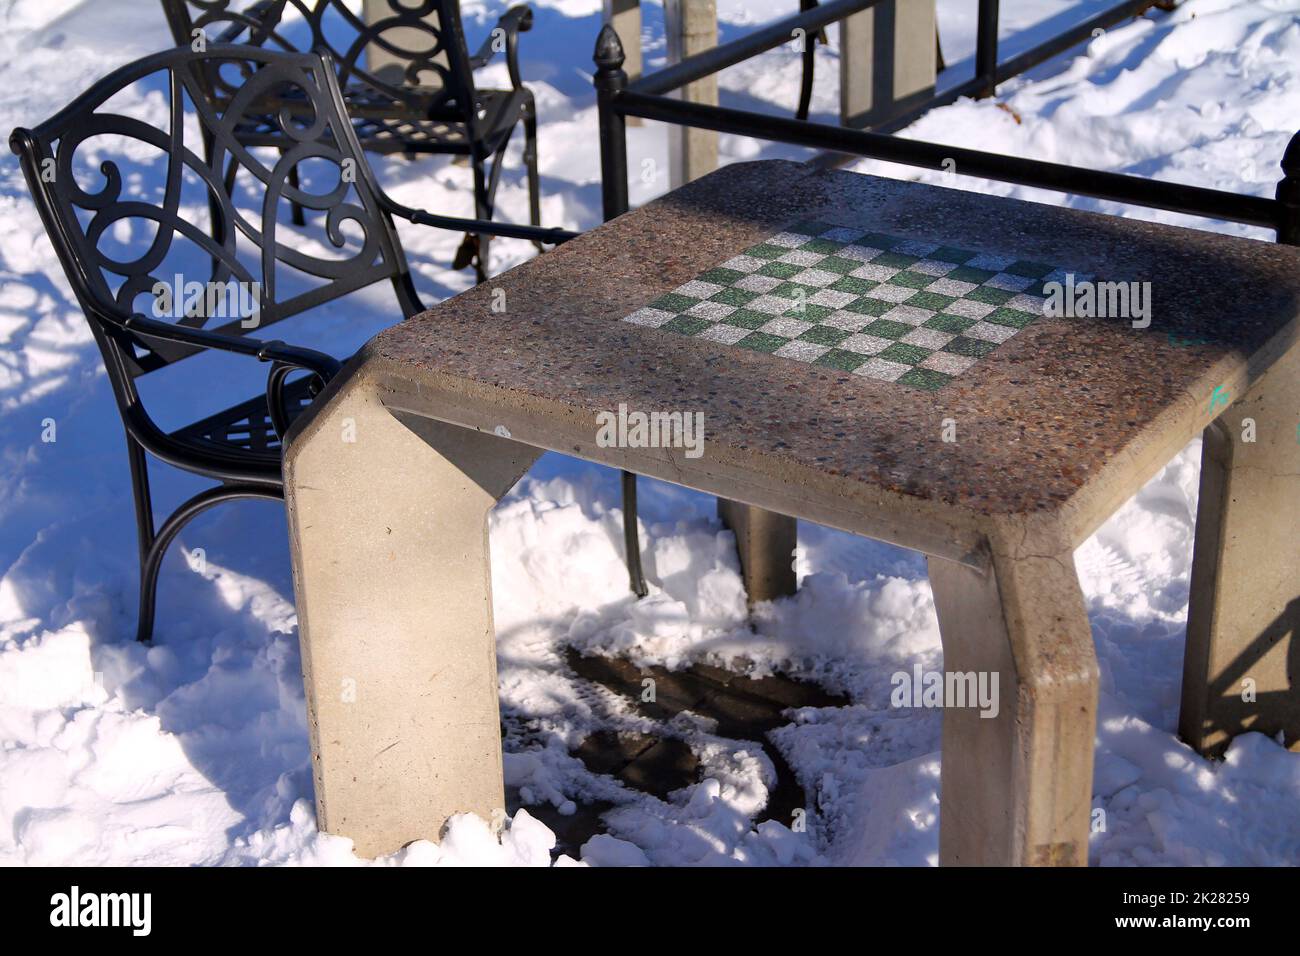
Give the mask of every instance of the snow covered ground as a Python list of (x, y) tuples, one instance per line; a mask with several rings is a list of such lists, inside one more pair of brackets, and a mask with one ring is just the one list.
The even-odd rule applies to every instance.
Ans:
[[(937, 854), (939, 717), (888, 707), (889, 674), (942, 663), (932, 598), (919, 554), (801, 524), (800, 595), (766, 609), (751, 630), (730, 539), (714, 521), (712, 500), (667, 484), (643, 483), (643, 531), (652, 596), (632, 603), (620, 559), (617, 481), (610, 471), (549, 454), (493, 514), (492, 538), (507, 779), (529, 806), (608, 800), (607, 831), (575, 854), (588, 864), (805, 863), (934, 864)], [(0, 863), (15, 864), (358, 864), (348, 841), (316, 831), (283, 509), (267, 502), (224, 505), (190, 526), (166, 563), (155, 646), (136, 646), (134, 533), (122, 436), (99, 356), (40, 227), (14, 160), (0, 159)], [(1237, 739), (1223, 764), (1204, 762), (1174, 737), (1200, 452), (1195, 441), (1077, 552), (1103, 676), (1093, 805), (1106, 809), (1107, 829), (1092, 836), (1093, 864), (1300, 864), (1300, 758), (1258, 734)], [(1003, 86), (996, 101), (964, 102), (931, 113), (903, 135), (1197, 184), (1271, 194), (1281, 152), (1300, 119), (1300, 0), (1190, 0), (1178, 11), (1123, 25)], [(772, 736), (815, 803), (808, 835), (796, 836), (776, 821), (752, 825), (772, 780), (771, 764), (751, 747), (718, 738), (697, 721), (654, 727), (565, 668), (566, 646), (674, 667), (697, 659), (813, 677), (853, 698), (851, 708), (799, 711)], [(146, 0), (0, 0), (0, 129), (39, 122), (112, 67), (170, 43), (158, 6)], [(598, 164), (589, 73), (600, 0), (535, 0), (536, 28), (523, 38), (524, 75), (539, 97), (544, 222), (585, 229), (599, 222)], [(569, 750), (598, 729), (650, 729), (685, 739), (705, 766), (704, 780), (662, 801), (588, 772)], [(457, 817), (442, 844), (416, 843), (380, 864), (551, 864), (554, 835), (523, 806), (501, 840), (477, 817)], [(183, 377), (150, 376), (151, 399), (177, 424), (257, 391), (258, 380), (220, 373), (200, 357)], [(463, 215), (471, 209), (464, 166), (394, 160), (376, 164), (398, 200)], [(379, 288), (328, 309), (324, 320), (282, 335), (345, 356), (397, 314)], [(790, 110), (797, 94), (798, 56), (782, 49), (722, 74), (724, 104)], [(1012, 53), (1108, 5), (1109, 1), (1004, 0), (1006, 50)], [(458, 237), (412, 227), (401, 230), (423, 296), (433, 302), (466, 287), (469, 277), (446, 270)], [(939, 0), (946, 58), (969, 70), (976, 6), (968, 0)], [(658, 176), (633, 183), (635, 203), (665, 190), (665, 130), (651, 123), (631, 130), (632, 165), (650, 157)], [(719, 0), (724, 39), (794, 7), (785, 0)], [(835, 45), (820, 49), (815, 118), (832, 119), (837, 105)], [(154, 494), (161, 511), (202, 485), (198, 480), (158, 467)], [(523, 222), (526, 204), (516, 145), (499, 206), (502, 216)], [(724, 136), (726, 160), (802, 155), (796, 150)], [(467, 24), (476, 40), (505, 4), (465, 2)], [(665, 50), (658, 8), (647, 4), (646, 51), (652, 61)], [(926, 179), (1056, 202), (1031, 191), (926, 174)], [(1177, 217), (1079, 200), (1082, 207), (1177, 222)], [(497, 269), (527, 256), (526, 245), (500, 242)], [(865, 162), (856, 168), (915, 178), (917, 172)], [(1267, 239), (1249, 228), (1200, 222), (1198, 226)], [(49, 419), (58, 441), (40, 440)]]

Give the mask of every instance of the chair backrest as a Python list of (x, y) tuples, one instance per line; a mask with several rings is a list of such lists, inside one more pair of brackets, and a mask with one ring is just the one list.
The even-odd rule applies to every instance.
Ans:
[[(257, 330), (381, 280), (391, 280), (405, 315), (419, 309), (404, 255), (348, 119), (329, 59), (315, 53), (283, 53), (238, 44), (210, 46), (204, 53), (181, 47), (148, 56), (113, 72), (50, 119), (31, 130), (15, 129), (11, 140), (48, 233), (111, 368), (118, 365), (134, 378), (200, 350), (123, 330), (121, 322), (133, 312), (222, 335), (259, 335)], [(243, 134), (253, 126), (277, 145), (254, 148)], [(292, 204), (307, 214), (304, 227), (289, 224)], [(206, 88), (217, 77), (224, 94), (213, 101)]]
[[(176, 43), (191, 46), (199, 29), (211, 40), (232, 27), (243, 27), (236, 41), (285, 50), (309, 48), (330, 54), (342, 87), (356, 93), (376, 113), (395, 108), (423, 117), (474, 124), (476, 117), (476, 90), (457, 0), (364, 0), (362, 16), (351, 11), (346, 0), (267, 0), (258, 16), (248, 12), (247, 4), (238, 0), (162, 0)], [(354, 116), (359, 104), (353, 103)]]

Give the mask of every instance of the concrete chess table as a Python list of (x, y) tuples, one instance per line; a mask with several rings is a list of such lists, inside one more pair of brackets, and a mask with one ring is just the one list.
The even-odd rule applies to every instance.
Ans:
[[(504, 804), (486, 514), (547, 448), (926, 552), (948, 671), (998, 674), (999, 715), (952, 707), (944, 714), (940, 853), (943, 863), (1086, 864), (1099, 672), (1072, 551), (1196, 435), (1207, 435), (1192, 584), (1182, 734), (1209, 753), (1246, 728), (1300, 736), (1296, 681), (1300, 651), (1300, 347), (1300, 249), (783, 162), (731, 165), (378, 335), (292, 430), (284, 462), (320, 827), (355, 838), (358, 852), (378, 855), (419, 837), (436, 839), (447, 816), (465, 810), (489, 816)], [(698, 458), (679, 448), (601, 446), (596, 416), (619, 408), (703, 414), (705, 442)], [(1150, 321), (1043, 314), (1053, 281), (1150, 282)], [(1239, 682), (1248, 676), (1258, 692), (1244, 703)]]

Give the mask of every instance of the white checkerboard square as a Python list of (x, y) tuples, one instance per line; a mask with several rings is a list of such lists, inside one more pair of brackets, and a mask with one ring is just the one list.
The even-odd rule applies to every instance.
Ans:
[(872, 358), (855, 370), (853, 374), (878, 380), (890, 382), (895, 381), (910, 369), (908, 365), (882, 359), (877, 356)]
[(917, 290), (903, 286), (899, 286), (883, 283), (864, 294), (868, 297), (890, 302), (900, 303), (916, 294)]
[(829, 350), (829, 347), (810, 342), (800, 341), (790, 341), (776, 350), (771, 354), (806, 362), (811, 362)]
[(796, 338), (804, 332), (813, 327), (813, 323), (788, 317), (782, 317), (770, 321), (761, 326), (758, 331), (791, 339)]
[(848, 336), (840, 343), (839, 348), (861, 354), (874, 355), (894, 344), (892, 340), (867, 334), (860, 333)]

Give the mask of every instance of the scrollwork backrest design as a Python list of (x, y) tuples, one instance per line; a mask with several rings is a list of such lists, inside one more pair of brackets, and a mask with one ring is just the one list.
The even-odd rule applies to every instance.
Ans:
[(366, 6), (371, 23), (353, 13), (343, 0), (287, 0), (289, 5), (300, 10), (311, 25), (314, 48), (328, 50), (338, 66), (340, 83), (345, 89), (359, 86), (437, 118), (451, 118), (451, 112), (468, 118), (474, 110), (473, 78), (460, 18), (458, 0), (376, 0)]
[[(284, 0), (266, 0), (262, 3), (254, 3), (249, 0), (162, 0), (163, 9), (176, 44), (194, 49), (218, 42), (239, 42), (263, 45), (269, 37), (269, 31), (275, 24)], [(273, 44), (272, 48), (278, 48), (288, 52), (302, 52), (290, 47), (277, 47)]]
[[(377, 202), (375, 188), (343, 107), (328, 59), (316, 54), (288, 54), (240, 45), (225, 45), (200, 53), (181, 48), (156, 54), (116, 71), (31, 133), (28, 177), (70, 278), (89, 316), (113, 323), (134, 312), (220, 333), (243, 335), (373, 283), (406, 275), (406, 266), (392, 224)], [(137, 375), (173, 360), (165, 348), (147, 347), (132, 370)], [(214, 101), (204, 85), (219, 74), (226, 94)], [(305, 213), (305, 224), (295, 227), (289, 222), (293, 205)]]
[(345, 0), (274, 0), (263, 8), (260, 18), (253, 18), (234, 0), (164, 0), (177, 43), (189, 43), (194, 30), (212, 31), (246, 24), (237, 41), (285, 50), (309, 48), (329, 53), (338, 71), (341, 86), (352, 95), (352, 110), (391, 111), (395, 108), (427, 118), (475, 122), (476, 92), (457, 0), (369, 0), (362, 16), (354, 12)]

